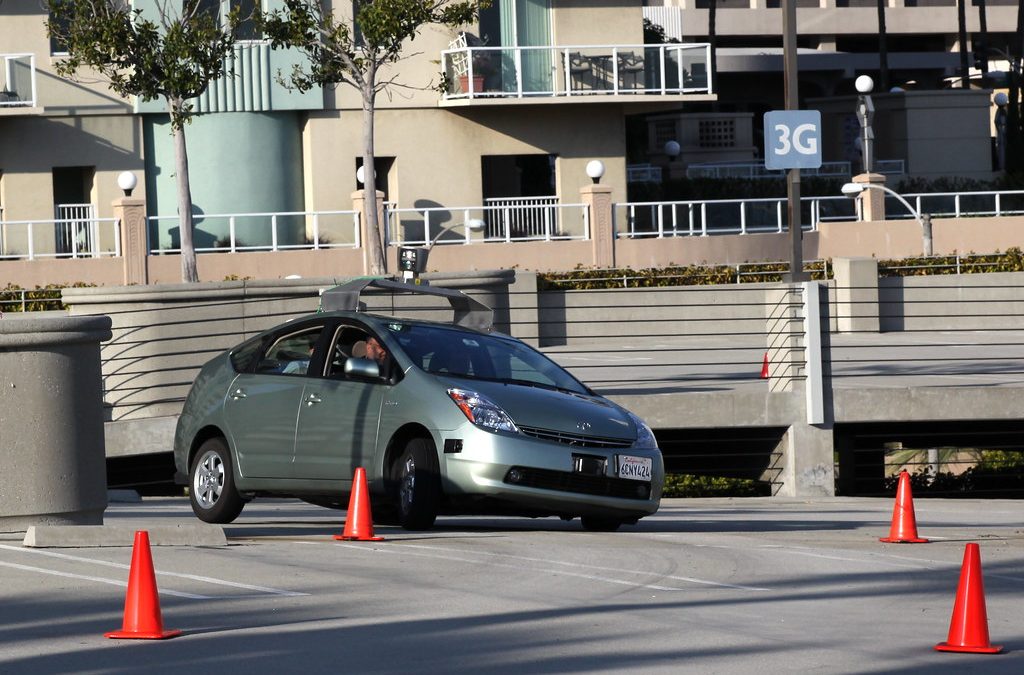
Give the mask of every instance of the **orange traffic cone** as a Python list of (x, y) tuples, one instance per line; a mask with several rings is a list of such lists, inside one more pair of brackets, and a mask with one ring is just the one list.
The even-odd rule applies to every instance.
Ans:
[(334, 535), (334, 539), (341, 540), (374, 541), (383, 541), (382, 537), (374, 536), (371, 510), (364, 467), (357, 467), (354, 474), (353, 483), (344, 530), (341, 535)]
[(935, 650), (953, 652), (982, 653), (999, 653), (1003, 647), (990, 645), (979, 547), (978, 543), (967, 543), (947, 640), (948, 641), (935, 645)]
[(760, 376), (761, 379), (769, 379), (769, 363), (768, 352), (765, 352)]
[(917, 534), (916, 521), (911, 491), (910, 476), (906, 470), (900, 472), (889, 538), (880, 538), (879, 541), (889, 543), (928, 543), (927, 539), (919, 538)]
[(161, 615), (148, 535), (148, 531), (136, 531), (135, 536), (124, 611), (122, 630), (104, 633), (106, 638), (149, 639), (164, 639), (174, 637), (181, 634), (180, 630), (164, 631)]

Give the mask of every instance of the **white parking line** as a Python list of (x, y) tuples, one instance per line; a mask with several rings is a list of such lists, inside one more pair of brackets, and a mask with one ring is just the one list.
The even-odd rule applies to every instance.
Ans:
[[(267, 587), (258, 586), (204, 576), (155, 570), (161, 576), (179, 578), (230, 587), (254, 591), (266, 594), (286, 596), (291, 597), (309, 595), (305, 593), (288, 591)], [(5, 545), (0, 544), (0, 549), (32, 554), (59, 559), (81, 562), (118, 569), (129, 570), (130, 565), (105, 561), (48, 551)], [(207, 596), (184, 594), (167, 591), (161, 591), (169, 594), (200, 599), (214, 599), (213, 596)], [(70, 574), (48, 571), (43, 568), (32, 568), (20, 566), (25, 569), (31, 569), (45, 573), (50, 573), (62, 576), (77, 576)], [(98, 580), (97, 578), (83, 576), (78, 578)], [(10, 566), (15, 564), (1, 563)]]
[[(633, 575), (639, 574), (636, 570), (586, 565), (561, 561), (485, 552), (407, 544), (400, 544), (390, 550), (378, 547), (367, 547), (354, 544), (339, 544), (332, 545), (363, 551), (409, 555), (461, 562), (518, 569), (522, 569), (522, 565), (481, 560), (434, 553), (413, 552), (407, 549), (420, 549), (442, 551), (451, 551), (471, 555), (497, 557), (525, 562), (535, 562), (549, 565), (566, 566), (608, 572), (616, 572)], [(650, 584), (636, 583), (610, 577), (559, 570), (544, 570), (554, 574), (632, 587), (663, 591), (680, 591), (685, 589), (672, 587)], [(681, 576), (667, 575), (661, 578), (682, 582), (740, 590), (757, 591), (768, 591), (772, 589), (730, 584)], [(300, 542), (311, 544), (319, 542)]]
[[(75, 574), (48, 569), (0, 561), (0, 566), (31, 572), (76, 579), (96, 582), (127, 588), (127, 581), (119, 581), (84, 575)], [(212, 596), (207, 596), (174, 591), (165, 589), (157, 591), (161, 594), (192, 599), (205, 600), (216, 599)]]

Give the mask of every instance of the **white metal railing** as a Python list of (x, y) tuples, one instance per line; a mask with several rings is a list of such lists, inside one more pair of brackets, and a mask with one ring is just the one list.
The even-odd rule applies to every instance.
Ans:
[(483, 211), (486, 228), (486, 238), (504, 238), (506, 233), (515, 232), (519, 237), (534, 238), (547, 238), (557, 220), (558, 196), (541, 196), (537, 197), (485, 198), (484, 203), (485, 207), (497, 207)]
[(714, 90), (709, 68), (710, 46), (704, 43), (674, 44), (652, 45), (579, 45), (573, 46), (465, 47), (442, 50), (442, 71), (447, 75), (448, 89), (442, 96), (446, 99), (558, 97), (589, 95), (710, 93)]
[[(195, 249), (197, 253), (298, 250), (311, 250), (360, 247), (360, 213), (352, 210), (326, 211), (263, 212), (220, 214), (194, 214), (193, 219)], [(161, 241), (158, 234), (157, 247), (150, 250), (151, 254), (180, 252), (180, 248)], [(161, 223), (177, 223), (177, 216), (150, 216), (148, 221), (159, 229)]]
[[(555, 201), (551, 203), (515, 206), (501, 205), (391, 209), (385, 212), (385, 238), (388, 245), (426, 245), (440, 235), (435, 244), (512, 242), (517, 241), (541, 241), (590, 239), (589, 211), (584, 204), (559, 204)], [(474, 238), (462, 224), (475, 219), (483, 220), (487, 226), (483, 237)], [(445, 228), (452, 228), (450, 232), (443, 232)]]
[(79, 204), (59, 204), (55, 206), (55, 222), (61, 223), (55, 230), (57, 252), (65, 254), (80, 251), (93, 251), (99, 236), (95, 221), (95, 208), (93, 204), (83, 203)]
[(649, 182), (660, 183), (662, 180), (662, 168), (648, 164), (637, 164), (633, 165), (627, 165), (627, 182), (631, 183), (638, 182)]
[(0, 221), (0, 260), (33, 260), (43, 258), (53, 258), (120, 257), (120, 222), (113, 218), (93, 218), (86, 220), (79, 218), (69, 219)]
[(36, 107), (36, 71), (34, 54), (25, 53), (23, 54), (0, 54), (0, 109), (14, 107)]
[[(667, 237), (782, 232), (786, 230), (787, 198), (754, 198), (753, 199), (620, 203), (613, 206), (616, 236), (634, 238), (649, 237), (660, 238)], [(843, 196), (830, 197), (806, 197), (801, 200), (806, 215), (801, 218), (803, 229), (816, 230), (821, 220), (853, 220), (855, 216), (853, 200)]]
[[(652, 237), (703, 236), (719, 234), (742, 234), (786, 231), (787, 198), (779, 198), (620, 203), (613, 206), (617, 237)], [(936, 217), (974, 217), (1024, 215), (1024, 190), (906, 194), (902, 196), (914, 206), (916, 212)], [(801, 222), (804, 229), (817, 230), (821, 221), (851, 221), (857, 219), (857, 201), (843, 196), (810, 196), (802, 198)], [(894, 220), (915, 217), (892, 197), (887, 197), (886, 218)]]
[[(762, 162), (727, 162), (723, 163), (698, 163), (687, 165), (687, 178), (737, 178), (758, 179), (771, 178), (780, 179), (785, 177), (785, 170), (768, 170)], [(822, 177), (848, 177), (852, 175), (852, 164), (847, 161), (823, 162), (819, 169), (801, 169), (801, 177), (817, 176)], [(876, 160), (874, 172), (888, 175), (904, 175), (905, 160)]]

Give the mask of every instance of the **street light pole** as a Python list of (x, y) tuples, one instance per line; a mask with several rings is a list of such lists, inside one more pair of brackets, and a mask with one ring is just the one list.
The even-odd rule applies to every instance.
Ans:
[[(800, 175), (800, 168), (792, 168), (787, 171), (787, 216), (790, 233), (791, 250), (788, 281), (793, 282), (800, 282), (808, 279), (803, 270), (802, 229), (800, 205), (801, 196)], [(783, 8), (784, 89), (786, 110), (799, 110), (796, 28), (796, 0), (782, 0)]]
[(920, 226), (922, 231), (923, 255), (928, 257), (933, 255), (933, 240), (930, 214), (921, 214), (902, 196), (892, 189), (880, 184), (852, 183), (843, 184), (841, 189), (842, 193), (851, 198), (855, 198), (867, 189), (873, 189), (880, 190), (892, 196), (904, 205)]

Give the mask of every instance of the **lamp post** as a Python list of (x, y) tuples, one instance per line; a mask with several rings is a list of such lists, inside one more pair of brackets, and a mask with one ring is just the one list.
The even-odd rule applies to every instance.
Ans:
[(667, 180), (671, 180), (672, 176), (671, 171), (673, 164), (681, 153), (681, 146), (676, 140), (669, 140), (664, 144), (663, 149), (664, 154), (667, 156), (668, 160), (666, 167), (666, 172), (667, 176), (663, 176), (662, 180), (663, 184)]
[(855, 81), (855, 86), (858, 92), (857, 116), (861, 127), (862, 168), (865, 174), (871, 173), (873, 166), (873, 144), (874, 136), (872, 126), (875, 111), (870, 93), (873, 88), (874, 83), (871, 77), (866, 75), (861, 75)]
[(132, 192), (137, 185), (137, 178), (133, 172), (129, 171), (122, 171), (117, 178), (117, 183), (124, 193), (124, 197), (131, 197)]
[(841, 189), (842, 193), (851, 198), (856, 198), (867, 189), (873, 189), (880, 190), (894, 197), (904, 205), (922, 228), (923, 247), (923, 256), (931, 256), (933, 252), (933, 246), (931, 222), (931, 214), (921, 214), (903, 197), (892, 189), (880, 184), (850, 183), (843, 184)]
[(593, 184), (598, 184), (605, 173), (605, 165), (599, 160), (592, 160), (587, 163), (585, 169), (587, 174), (592, 180)]
[(450, 224), (440, 229), (438, 233), (431, 239), (426, 247), (400, 247), (398, 252), (399, 260), (399, 268), (402, 272), (404, 283), (420, 284), (419, 274), (425, 271), (429, 254), (442, 235), (459, 227), (465, 228), (468, 237), (468, 232), (480, 232), (484, 230), (486, 225), (482, 219), (468, 219), (464, 222)]

